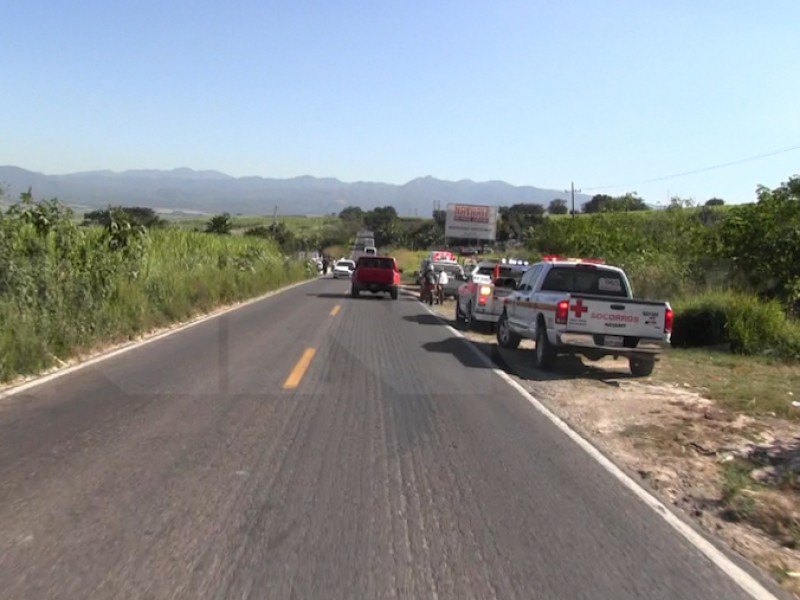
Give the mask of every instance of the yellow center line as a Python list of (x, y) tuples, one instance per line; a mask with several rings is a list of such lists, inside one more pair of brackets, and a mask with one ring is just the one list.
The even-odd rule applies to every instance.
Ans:
[(283, 384), (283, 389), (293, 389), (298, 386), (310, 364), (315, 354), (316, 350), (315, 348), (309, 347), (304, 352)]
[(336, 304), (338, 305), (334, 306), (330, 313), (331, 316), (336, 316), (340, 310), (341, 306), (341, 305)]

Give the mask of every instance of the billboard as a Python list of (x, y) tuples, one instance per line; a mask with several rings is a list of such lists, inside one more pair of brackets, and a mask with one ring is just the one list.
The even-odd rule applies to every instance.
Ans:
[(497, 207), (484, 205), (454, 204), (448, 204), (445, 228), (445, 238), (459, 238), (494, 241), (496, 239)]

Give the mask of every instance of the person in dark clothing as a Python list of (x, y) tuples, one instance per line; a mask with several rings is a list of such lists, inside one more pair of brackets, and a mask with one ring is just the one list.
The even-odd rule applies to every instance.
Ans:
[(436, 288), (437, 276), (431, 263), (426, 270), (423, 280), (423, 286), (421, 290), (421, 300), (424, 302), (428, 302), (429, 305), (433, 303), (434, 295)]
[(327, 256), (323, 256), (322, 263), (322, 271), (323, 275), (326, 275), (328, 271), (329, 264), (329, 260)]

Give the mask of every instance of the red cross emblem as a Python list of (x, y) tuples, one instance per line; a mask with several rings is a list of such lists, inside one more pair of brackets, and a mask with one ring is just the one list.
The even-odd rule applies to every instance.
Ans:
[(569, 308), (574, 311), (576, 318), (581, 318), (584, 312), (588, 312), (588, 308), (584, 306), (581, 299), (579, 299)]

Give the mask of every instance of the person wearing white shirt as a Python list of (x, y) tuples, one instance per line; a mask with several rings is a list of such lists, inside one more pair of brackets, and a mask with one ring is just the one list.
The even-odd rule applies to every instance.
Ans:
[(449, 278), (447, 273), (443, 267), (439, 272), (437, 282), (437, 304), (444, 304), (444, 286), (449, 283)]

